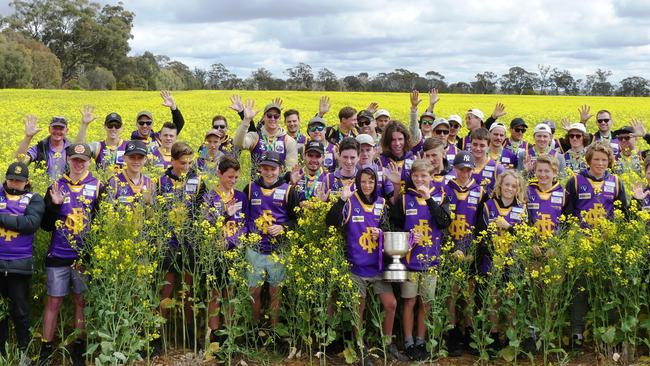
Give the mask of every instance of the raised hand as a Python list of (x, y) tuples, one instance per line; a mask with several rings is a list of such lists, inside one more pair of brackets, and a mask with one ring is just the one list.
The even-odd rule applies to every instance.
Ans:
[(495, 107), (491, 115), (494, 119), (497, 119), (507, 114), (507, 112), (505, 112), (505, 106), (503, 103), (499, 102), (497, 103), (496, 103)]
[(570, 127), (571, 123), (569, 119), (567, 117), (563, 117), (561, 120), (561, 124), (563, 128), (563, 129), (568, 131)]
[(173, 97), (172, 98), (171, 92), (165, 90), (161, 90), (160, 94), (163, 99), (163, 101), (162, 105), (168, 107), (173, 110), (177, 109), (176, 108), (176, 104)]
[(411, 234), (413, 238), (413, 242), (417, 244), (417, 243), (421, 243), (422, 239), (422, 236), (419, 230), (416, 230), (412, 229), (411, 232)]
[(95, 120), (96, 118), (94, 115), (94, 106), (90, 105), (85, 105), (80, 111), (80, 112), (82, 116), (82, 123), (84, 124), (88, 124)]
[(374, 241), (377, 241), (379, 238), (380, 233), (380, 229), (376, 227), (370, 227), (369, 229), (371, 233), (371, 236)]
[(291, 170), (290, 179), (290, 183), (293, 185), (297, 185), (299, 181), (303, 178), (304, 174), (301, 169), (299, 165), (294, 165)]
[(643, 186), (640, 182), (636, 182), (634, 186), (632, 192), (633, 190), (633, 197), (638, 200), (642, 200), (646, 198), (647, 194), (644, 190), (643, 187)]
[(249, 121), (253, 119), (259, 112), (260, 111), (255, 109), (255, 101), (253, 100), (247, 99), (245, 103), (243, 111), (244, 113), (244, 120)]
[(238, 113), (243, 111), (244, 107), (241, 95), (232, 95), (230, 98), (231, 104), (229, 107)]
[(281, 98), (279, 97), (274, 98), (271, 102), (274, 104), (276, 104), (281, 107), (282, 107), (283, 102)]
[(34, 115), (27, 115), (24, 121), (25, 127), (25, 135), (29, 137), (32, 137), (42, 130), (42, 128), (38, 128), (37, 125), (37, 117)]
[(371, 102), (366, 109), (369, 112), (373, 114), (379, 109), (379, 104), (376, 102)]
[(65, 196), (61, 190), (58, 184), (58, 181), (54, 181), (50, 189), (50, 195), (53, 203), (57, 205), (59, 205), (63, 204)]
[(323, 184), (320, 184), (316, 189), (315, 196), (319, 198), (321, 201), (326, 202), (328, 201), (329, 197), (329, 192), (328, 192)]
[(318, 114), (321, 118), (322, 117), (327, 113), (329, 112), (331, 104), (330, 103), (330, 98), (327, 96), (323, 96), (320, 98), (319, 105), (319, 110)]
[(634, 135), (638, 137), (642, 137), (645, 136), (646, 132), (644, 125), (642, 120), (635, 118), (631, 120), (631, 125), (635, 131)]
[(401, 183), (402, 169), (402, 167), (398, 166), (396, 163), (391, 161), (386, 169), (384, 173), (392, 183), (396, 185)]
[(438, 92), (438, 89), (434, 88), (432, 88), (429, 93), (429, 109), (433, 112), (434, 107), (436, 103), (440, 100)]
[(578, 110), (580, 117), (580, 122), (584, 124), (592, 117), (593, 117), (593, 114), (590, 114), (590, 106), (589, 106), (585, 104), (581, 106)]
[(341, 194), (340, 198), (344, 201), (347, 201), (353, 194), (351, 187), (352, 184), (351, 183), (349, 184), (345, 184), (342, 188), (340, 194)]
[(411, 107), (414, 111), (421, 102), (421, 99), (419, 99), (419, 91), (417, 90), (413, 90), (410, 94), (410, 99)]

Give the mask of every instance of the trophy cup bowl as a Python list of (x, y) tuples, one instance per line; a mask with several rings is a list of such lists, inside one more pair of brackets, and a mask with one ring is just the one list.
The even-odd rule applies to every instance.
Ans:
[(409, 232), (384, 232), (383, 242), (384, 252), (391, 256), (393, 259), (391, 263), (383, 270), (383, 279), (388, 282), (403, 282), (407, 280), (407, 267), (399, 261), (410, 251), (409, 236)]

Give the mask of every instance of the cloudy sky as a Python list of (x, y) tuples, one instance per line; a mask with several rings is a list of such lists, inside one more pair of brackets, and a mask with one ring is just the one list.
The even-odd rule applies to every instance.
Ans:
[[(191, 66), (207, 67), (214, 63), (221, 62), (241, 77), (246, 77), (256, 68), (265, 67), (278, 76), (285, 77), (284, 70), (300, 62), (309, 63), (315, 71), (326, 66), (340, 77), (361, 72), (373, 74), (404, 68), (423, 74), (431, 69), (441, 72), (448, 81), (470, 81), (477, 72), (493, 71), (500, 75), (516, 64), (535, 72), (539, 63), (572, 71), (579, 78), (599, 68), (611, 69), (615, 81), (634, 74), (650, 78), (650, 0), (530, 0), (525, 2), (500, 0), (417, 0), (413, 1), (363, 0), (352, 1), (242, 0), (238, 1), (210, 0), (124, 0), (124, 6), (136, 14), (131, 44), (132, 54), (140, 54), (147, 50), (179, 60)], [(0, 0), (0, 14), (7, 14), (9, 0)]]

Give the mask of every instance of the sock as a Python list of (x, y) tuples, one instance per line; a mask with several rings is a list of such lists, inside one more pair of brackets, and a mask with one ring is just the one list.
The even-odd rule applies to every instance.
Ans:
[(411, 336), (405, 336), (404, 339), (404, 345), (405, 349), (409, 348), (410, 346), (414, 345), (413, 337)]
[(574, 333), (573, 337), (577, 338), (577, 339), (582, 341), (583, 339), (583, 335), (580, 333)]
[(425, 341), (424, 337), (416, 337), (415, 345), (418, 346), (425, 344)]

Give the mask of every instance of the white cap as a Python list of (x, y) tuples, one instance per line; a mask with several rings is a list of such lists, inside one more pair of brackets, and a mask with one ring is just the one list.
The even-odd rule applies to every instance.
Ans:
[(366, 144), (370, 145), (374, 147), (375, 145), (375, 141), (373, 137), (367, 134), (360, 134), (356, 136), (356, 140), (358, 141), (360, 145), (365, 144)]
[(468, 110), (468, 113), (470, 113), (477, 117), (478, 118), (482, 121), (484, 121), (484, 114), (481, 110), (474, 108), (476, 109), (472, 109)]
[(498, 128), (502, 128), (504, 131), (505, 134), (507, 131), (506, 126), (503, 124), (499, 122), (495, 122), (490, 126), (489, 130), (491, 133), (494, 129)]
[(585, 125), (583, 123), (577, 122), (579, 123), (574, 123), (570, 125), (567, 131), (576, 130), (577, 130), (583, 133), (584, 134), (588, 133), (587, 132)]
[(446, 119), (442, 118), (436, 118), (433, 123), (432, 128), (433, 129), (441, 125), (446, 125), (449, 129), (450, 125), (449, 123)]
[(456, 122), (462, 126), (463, 124), (463, 120), (460, 116), (456, 114), (453, 114), (449, 116), (448, 120), (451, 124), (452, 121)]
[(552, 136), (552, 132), (550, 127), (545, 123), (540, 123), (536, 125), (534, 129), (533, 135), (535, 135), (538, 133), (547, 133)]
[(389, 111), (385, 109), (380, 109), (375, 112), (374, 117), (376, 119), (381, 116), (386, 116), (389, 118), (391, 117)]

